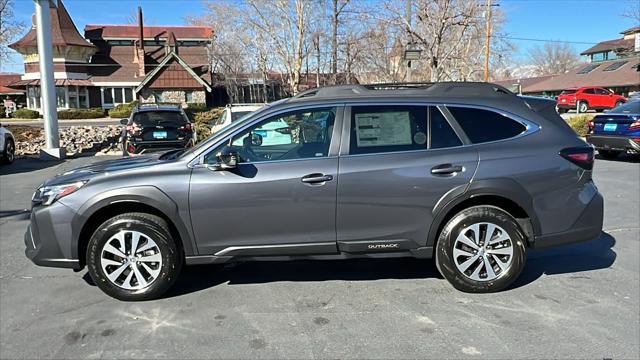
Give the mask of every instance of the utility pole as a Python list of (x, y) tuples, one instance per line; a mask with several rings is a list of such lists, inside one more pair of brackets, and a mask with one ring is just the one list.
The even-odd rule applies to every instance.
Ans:
[[(407, 33), (407, 49), (412, 46), (411, 23), (412, 16), (411, 13), (412, 11), (411, 6), (412, 8), (411, 0), (406, 0), (406, 11)], [(407, 59), (407, 82), (412, 82), (412, 61)]]
[(492, 0), (487, 0), (486, 8), (486, 35), (485, 50), (484, 77), (484, 81), (487, 82), (489, 78), (489, 62), (490, 56), (491, 34), (491, 29), (492, 7), (495, 6), (499, 6), (499, 4), (492, 4)]
[(316, 72), (316, 87), (319, 88), (320, 86), (320, 33), (316, 33), (315, 40), (316, 59), (317, 63)]
[(53, 64), (51, 30), (50, 7), (56, 7), (58, 3), (54, 0), (34, 0), (35, 4), (37, 43), (39, 58), (40, 84), (41, 88), (42, 102), (46, 148), (40, 150), (40, 158), (45, 160), (56, 159), (61, 159), (65, 157), (65, 151), (59, 147), (59, 140), (56, 97)]

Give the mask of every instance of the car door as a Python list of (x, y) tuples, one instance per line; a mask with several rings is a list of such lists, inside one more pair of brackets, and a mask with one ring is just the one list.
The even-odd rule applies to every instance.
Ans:
[[(336, 192), (338, 161), (337, 156), (341, 127), (334, 124), (341, 124), (342, 108), (334, 105), (288, 111), (269, 116), (238, 130), (221, 144), (218, 144), (203, 156), (201, 164), (193, 168), (189, 196), (192, 225), (200, 254), (256, 256), (261, 255), (321, 254), (336, 253)], [(217, 153), (224, 147), (238, 154), (239, 159), (236, 168), (227, 170), (216, 169)]]
[(339, 250), (347, 252), (360, 252), (402, 250), (426, 246), (428, 229), (433, 219), (432, 211), (438, 201), (449, 192), (457, 190), (463, 192), (473, 175), (478, 163), (478, 153), (472, 148), (463, 146), (462, 133), (458, 134), (442, 113), (447, 109), (424, 105), (381, 105), (377, 106), (352, 106), (345, 111), (345, 127), (340, 157), (337, 211), (337, 234)]
[(613, 97), (612, 93), (605, 89), (601, 88), (596, 88), (595, 91), (599, 99), (598, 102), (599, 102), (598, 106), (604, 108), (610, 108), (614, 106)]

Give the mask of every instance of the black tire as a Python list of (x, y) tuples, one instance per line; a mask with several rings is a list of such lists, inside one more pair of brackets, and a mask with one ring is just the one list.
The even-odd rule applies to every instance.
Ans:
[(569, 110), (562, 108), (558, 108), (557, 106), (556, 110), (557, 109), (558, 114), (563, 114), (567, 112)]
[(585, 113), (589, 110), (589, 106), (587, 102), (585, 101), (578, 101), (577, 109), (578, 107), (577, 113)]
[[(505, 211), (499, 208), (491, 206), (474, 206), (461, 211), (448, 221), (440, 233), (436, 248), (436, 265), (441, 274), (458, 290), (471, 293), (487, 293), (500, 291), (511, 285), (520, 275), (526, 262), (526, 237), (513, 217)], [(502, 228), (510, 236), (513, 253), (510, 265), (493, 280), (489, 281), (477, 281), (472, 279), (459, 270), (454, 261), (453, 251), (456, 239), (460, 232), (469, 226), (478, 223), (492, 223)]]
[[(163, 295), (174, 283), (180, 273), (183, 263), (183, 257), (172, 237), (168, 225), (164, 219), (154, 215), (143, 213), (125, 213), (108, 220), (97, 228), (88, 243), (86, 258), (90, 276), (98, 287), (109, 296), (125, 301), (138, 301), (155, 299)], [(156, 244), (161, 256), (162, 262), (159, 268), (159, 275), (146, 287), (136, 290), (130, 290), (122, 288), (109, 280), (101, 265), (101, 259), (103, 248), (111, 237), (122, 230), (138, 231), (153, 239)]]
[(15, 158), (15, 144), (13, 139), (9, 138), (8, 137), (5, 141), (5, 147), (3, 150), (2, 162), (6, 164), (10, 164), (14, 162)]
[(612, 150), (598, 150), (598, 154), (604, 158), (609, 159), (613, 159), (617, 157), (618, 157), (621, 152), (622, 151)]

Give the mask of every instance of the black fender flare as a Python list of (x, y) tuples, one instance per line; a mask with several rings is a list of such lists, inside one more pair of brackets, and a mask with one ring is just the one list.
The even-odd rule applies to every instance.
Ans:
[(432, 212), (433, 216), (433, 220), (428, 232), (426, 246), (435, 247), (439, 233), (439, 229), (444, 225), (443, 223), (450, 211), (460, 204), (475, 197), (484, 196), (497, 196), (509, 200), (517, 205), (525, 211), (529, 218), (530, 228), (523, 229), (532, 241), (534, 235), (540, 233), (541, 227), (533, 208), (533, 200), (531, 196), (519, 183), (512, 179), (506, 178), (495, 178), (493, 179), (474, 180), (466, 186), (459, 186), (446, 193), (437, 203)]
[(120, 188), (109, 190), (96, 195), (86, 202), (77, 210), (77, 214), (72, 221), (73, 237), (75, 243), (72, 247), (72, 256), (77, 259), (80, 241), (80, 234), (87, 221), (98, 211), (110, 205), (119, 203), (130, 202), (134, 202), (144, 204), (152, 207), (163, 213), (173, 224), (176, 228), (180, 236), (184, 249), (185, 255), (197, 255), (196, 246), (194, 242), (190, 227), (185, 224), (180, 216), (178, 206), (171, 198), (158, 188), (154, 186), (145, 185)]

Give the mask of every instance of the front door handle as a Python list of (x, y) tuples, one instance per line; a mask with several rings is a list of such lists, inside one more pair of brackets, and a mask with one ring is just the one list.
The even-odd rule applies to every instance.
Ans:
[(333, 176), (331, 175), (326, 175), (319, 173), (315, 173), (304, 176), (300, 180), (304, 183), (313, 184), (322, 183), (333, 180)]
[(463, 166), (458, 165), (446, 164), (440, 164), (442, 165), (433, 166), (435, 167), (431, 168), (431, 173), (435, 175), (449, 175), (461, 172), (464, 170)]

